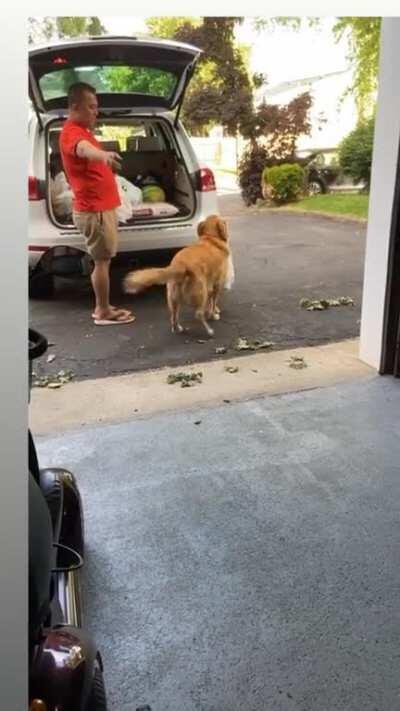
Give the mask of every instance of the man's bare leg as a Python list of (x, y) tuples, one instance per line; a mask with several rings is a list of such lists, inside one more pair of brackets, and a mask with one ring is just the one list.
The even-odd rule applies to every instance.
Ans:
[(96, 304), (93, 316), (97, 320), (106, 319), (124, 320), (130, 316), (131, 312), (127, 310), (121, 309), (111, 306), (109, 299), (110, 293), (110, 259), (103, 259), (94, 262), (94, 268), (91, 275), (91, 281), (95, 296)]

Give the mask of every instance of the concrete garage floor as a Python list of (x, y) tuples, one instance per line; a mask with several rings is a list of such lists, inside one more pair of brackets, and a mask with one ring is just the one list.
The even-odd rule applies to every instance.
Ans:
[(88, 427), (61, 436), (37, 438), (41, 465), (64, 465), (76, 472), (83, 494), (87, 531), (87, 621), (104, 655), (110, 707), (116, 711), (132, 711), (145, 702), (155, 711), (394, 711), (400, 707), (399, 646), (399, 565), (400, 437), (398, 427), (400, 381), (370, 376), (355, 383), (205, 409), (156, 415), (139, 421)]

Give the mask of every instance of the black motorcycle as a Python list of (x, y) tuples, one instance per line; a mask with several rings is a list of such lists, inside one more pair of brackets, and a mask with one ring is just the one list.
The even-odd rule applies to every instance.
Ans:
[[(29, 458), (29, 711), (106, 711), (107, 707), (101, 656), (94, 642), (83, 628), (81, 574), (84, 561), (84, 527), (81, 497), (73, 474), (65, 469), (39, 467), (36, 449), (30, 430), (28, 434)], [(29, 394), (32, 382), (32, 361), (47, 351), (47, 341), (41, 334), (29, 329)]]

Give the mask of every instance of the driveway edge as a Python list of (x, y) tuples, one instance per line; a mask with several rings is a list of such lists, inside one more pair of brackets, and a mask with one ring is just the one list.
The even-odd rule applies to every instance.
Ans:
[[(150, 416), (162, 412), (212, 406), (268, 395), (275, 395), (329, 386), (373, 376), (376, 372), (358, 359), (358, 338), (327, 345), (276, 351), (261, 352), (240, 358), (220, 360), (130, 374), (70, 383), (57, 390), (35, 388), (32, 392), (30, 408), (30, 425), (35, 435), (45, 435), (96, 424), (126, 421)], [(183, 389), (179, 383), (171, 385), (167, 383), (167, 375), (182, 371), (190, 373), (202, 372), (202, 382)], [(296, 369), (289, 367), (292, 356), (303, 357), (307, 367)]]

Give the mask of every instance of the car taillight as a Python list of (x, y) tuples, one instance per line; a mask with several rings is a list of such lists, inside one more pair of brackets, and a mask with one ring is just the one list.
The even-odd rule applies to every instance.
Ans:
[(197, 173), (197, 188), (200, 192), (204, 192), (215, 191), (216, 187), (214, 175), (212, 171), (208, 168), (201, 168)]
[(44, 194), (39, 181), (36, 177), (29, 176), (28, 181), (28, 197), (29, 201), (40, 200), (44, 198)]

